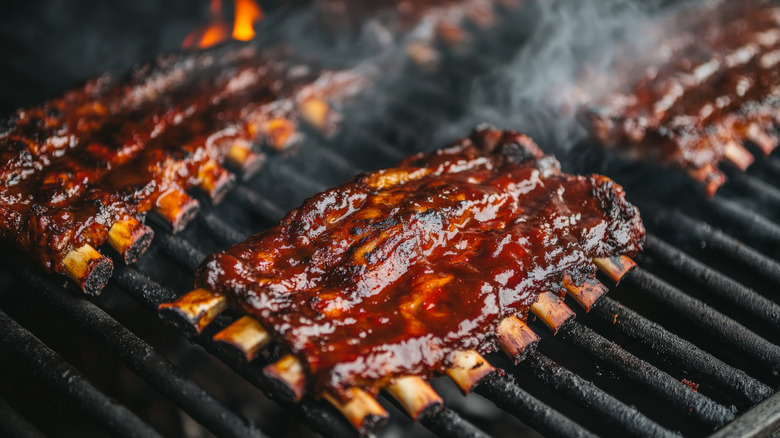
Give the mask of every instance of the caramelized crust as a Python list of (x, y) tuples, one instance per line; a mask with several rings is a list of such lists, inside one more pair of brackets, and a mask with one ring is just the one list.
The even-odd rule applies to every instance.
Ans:
[(455, 352), (471, 349), (484, 353), (497, 350), (496, 328), (506, 316), (515, 315), (525, 320), (534, 301), (544, 291), (564, 296), (563, 280), (579, 286), (594, 276), (593, 258), (639, 252), (645, 233), (637, 210), (626, 201), (621, 186), (600, 175), (574, 176), (561, 173), (557, 160), (544, 154), (526, 135), (479, 128), (473, 135), (437, 152), (412, 156), (394, 168), (363, 174), (335, 189), (318, 194), (284, 217), (276, 227), (254, 236), (228, 250), (208, 257), (196, 272), (196, 285), (227, 297), (232, 306), (257, 318), (289, 351), (301, 358), (307, 370), (309, 388), (319, 395), (325, 388), (343, 396), (350, 386), (376, 392), (396, 375), (432, 376), (448, 369)]
[[(585, 117), (595, 138), (607, 146), (621, 148), (636, 156), (648, 157), (687, 171), (705, 184), (710, 196), (725, 179), (717, 168), (725, 158), (742, 167), (749, 165), (753, 158), (739, 146), (746, 141), (757, 143), (763, 153), (768, 154), (778, 145), (774, 131), (780, 119), (780, 8), (768, 1), (745, 2), (735, 1), (722, 1), (686, 10), (666, 26), (677, 30), (673, 38), (661, 38), (658, 49), (645, 54), (644, 58), (629, 57), (618, 68), (618, 75), (626, 82), (622, 89), (606, 92), (609, 97), (589, 103)], [(632, 64), (646, 66), (640, 71), (627, 65)], [(683, 17), (693, 17), (690, 23), (682, 23)], [(594, 95), (604, 94), (602, 90), (592, 90)]]
[[(218, 202), (234, 178), (223, 166), (232, 146), (264, 142), (277, 149), (287, 147), (295, 138), (301, 104), (314, 98), (336, 108), (372, 83), (376, 73), (365, 68), (341, 71), (324, 70), (298, 64), (287, 49), (281, 48), (261, 52), (255, 46), (235, 45), (213, 50), (165, 57), (139, 69), (125, 80), (104, 76), (37, 107), (20, 110), (0, 127), (0, 236), (13, 241), (50, 270), (62, 273), (65, 254), (85, 244), (98, 246), (105, 242), (112, 224), (129, 218), (142, 219), (161, 197), (179, 202), (165, 206), (173, 218), (185, 219), (198, 206), (183, 193), (188, 189), (199, 186)], [(326, 119), (321, 129), (327, 129), (332, 120)]]

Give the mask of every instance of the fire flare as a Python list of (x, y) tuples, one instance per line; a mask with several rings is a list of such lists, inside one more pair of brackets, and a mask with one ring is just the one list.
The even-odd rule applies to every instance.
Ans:
[(233, 29), (231, 35), (229, 23), (223, 18), (222, 0), (212, 0), (209, 9), (209, 22), (203, 26), (198, 27), (186, 36), (181, 46), (186, 49), (204, 49), (215, 45), (226, 40), (231, 37), (236, 40), (247, 41), (253, 39), (255, 35), (254, 25), (263, 18), (264, 14), (261, 8), (252, 0), (234, 0), (234, 9), (235, 15)]

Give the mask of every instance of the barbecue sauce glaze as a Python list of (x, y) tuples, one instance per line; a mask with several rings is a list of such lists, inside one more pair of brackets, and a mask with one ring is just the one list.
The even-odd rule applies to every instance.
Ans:
[(308, 370), (309, 384), (316, 394), (327, 388), (341, 395), (346, 387), (355, 386), (376, 392), (395, 375), (431, 376), (448, 368), (452, 352), (472, 348), (484, 353), (496, 350), (495, 326), (505, 317), (514, 314), (525, 320), (539, 293), (549, 290), (563, 296), (562, 279), (566, 273), (579, 282), (595, 274), (591, 259), (640, 251), (645, 232), (636, 208), (626, 201), (621, 187), (602, 175), (576, 176), (560, 173), (558, 161), (546, 155), (524, 134), (480, 128), (471, 137), (430, 154), (411, 156), (395, 168), (364, 174), (337, 188), (316, 195), (285, 216), (277, 226), (206, 259), (196, 273), (196, 284), (228, 297), (233, 306), (257, 317), (262, 324), (279, 338), (284, 347), (301, 358)]
[(0, 125), (0, 235), (12, 241), (39, 260), (47, 270), (63, 272), (63, 259), (69, 251), (84, 244), (99, 246), (106, 240), (108, 231), (115, 222), (131, 217), (139, 219), (154, 206), (158, 198), (170, 191), (213, 186), (216, 193), (226, 187), (232, 176), (221, 167), (230, 146), (238, 141), (249, 142), (275, 135), (292, 134), (263, 128), (270, 120), (287, 120), (292, 128), (298, 115), (296, 105), (306, 98), (317, 97), (337, 105), (355, 94), (372, 80), (369, 71), (349, 70), (337, 72), (306, 67), (291, 61), (289, 50), (281, 48), (260, 52), (256, 47), (242, 45), (160, 58), (155, 64), (141, 67), (126, 81), (105, 75), (40, 106), (22, 110)]
[(748, 2), (722, 1), (680, 10), (665, 22), (657, 23), (654, 31), (667, 33), (655, 36), (658, 40), (653, 49), (615, 57), (618, 61), (614, 69), (618, 80), (590, 77), (582, 79), (581, 86), (586, 93), (603, 97), (587, 104), (584, 117), (595, 138), (608, 147), (620, 148), (635, 156), (646, 157), (677, 168), (700, 174), (710, 196), (726, 180), (717, 168), (724, 158), (727, 145), (753, 141), (767, 154), (777, 145), (776, 127), (780, 124), (780, 8), (773, 1), (760, 0)]

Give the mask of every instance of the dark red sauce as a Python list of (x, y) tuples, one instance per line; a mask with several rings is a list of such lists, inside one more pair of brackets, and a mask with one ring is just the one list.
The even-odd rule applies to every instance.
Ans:
[(663, 56), (652, 53), (633, 54), (618, 62), (617, 77), (604, 82), (608, 86), (594, 89), (588, 81), (581, 85), (593, 95), (602, 97), (586, 104), (588, 108), (587, 121), (595, 137), (607, 146), (621, 148), (637, 156), (647, 157), (675, 167), (693, 172), (718, 173), (717, 168), (723, 159), (727, 144), (754, 141), (753, 132), (757, 129), (766, 133), (767, 150), (777, 146), (777, 138), (772, 134), (780, 122), (780, 36), (777, 19), (780, 9), (770, 1), (745, 2), (725, 1), (682, 10), (666, 22), (657, 23), (660, 29), (667, 29), (670, 36), (660, 35), (657, 46), (663, 48)]
[(354, 385), (376, 392), (391, 376), (411, 374), (427, 376), (446, 370), (452, 353), (466, 348), (486, 352), (496, 350), (495, 327), (505, 316), (516, 315), (525, 320), (538, 294), (547, 290), (563, 295), (562, 279), (565, 273), (580, 281), (595, 274), (591, 258), (633, 253), (640, 250), (645, 232), (636, 209), (625, 200), (622, 188), (602, 175), (576, 176), (560, 173), (558, 161), (542, 153), (528, 137), (518, 133), (481, 129), (470, 138), (431, 154), (413, 156), (394, 168), (362, 175), (341, 186), (314, 196), (282, 219), (280, 224), (204, 261), (196, 274), (197, 285), (228, 296), (234, 306), (257, 317), (290, 351), (302, 358), (308, 369), (310, 387), (318, 392), (328, 387), (337, 392)]
[(368, 86), (373, 78), (365, 71), (331, 71), (302, 66), (293, 62), (285, 48), (261, 52), (250, 45), (159, 59), (156, 65), (141, 68), (125, 82), (109, 77), (101, 78), (38, 107), (19, 111), (0, 132), (0, 158), (4, 159), (0, 172), (0, 234), (39, 259), (47, 269), (63, 272), (62, 260), (69, 251), (84, 244), (102, 245), (113, 223), (128, 217), (142, 218), (154, 205), (159, 196), (169, 190), (187, 190), (225, 172), (221, 165), (230, 146), (236, 141), (257, 141), (266, 135), (265, 124), (273, 119), (289, 120), (293, 127), (298, 117), (297, 106), (304, 98), (317, 97), (337, 105)]

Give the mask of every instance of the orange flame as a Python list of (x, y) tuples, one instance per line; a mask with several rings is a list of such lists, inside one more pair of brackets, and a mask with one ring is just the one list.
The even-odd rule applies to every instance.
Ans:
[(235, 0), (235, 16), (234, 27), (232, 37), (237, 40), (246, 41), (253, 39), (255, 35), (254, 24), (258, 21), (263, 18), (263, 10), (252, 0)]
[[(213, 46), (230, 38), (229, 24), (224, 20), (221, 0), (211, 0), (209, 11), (209, 22), (205, 25), (197, 28), (185, 37), (181, 47), (187, 49), (199, 48), (201, 49)], [(254, 24), (263, 18), (263, 10), (252, 0), (235, 0), (235, 17), (232, 38), (238, 40), (247, 41), (255, 37)]]

